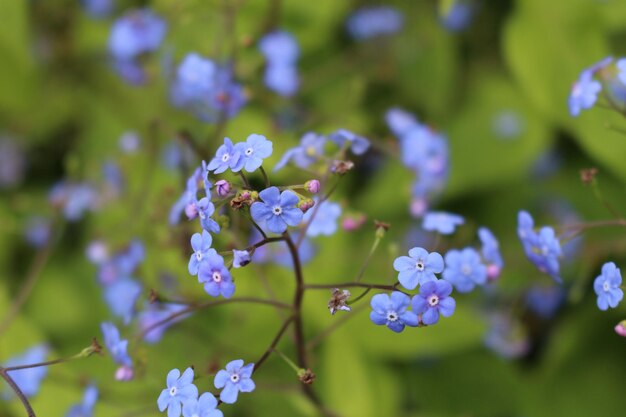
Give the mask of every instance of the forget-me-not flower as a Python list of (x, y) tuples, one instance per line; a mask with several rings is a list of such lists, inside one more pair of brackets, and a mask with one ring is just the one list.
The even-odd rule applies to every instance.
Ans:
[(394, 269), (399, 272), (398, 276), (398, 280), (406, 289), (411, 290), (415, 289), (418, 284), (422, 285), (428, 281), (432, 281), (437, 279), (435, 275), (442, 272), (444, 268), (444, 262), (443, 258), (439, 253), (435, 252), (430, 253), (421, 247), (414, 247), (408, 251), (409, 256), (401, 256), (395, 259), (393, 265)]
[(201, 395), (197, 400), (190, 400), (183, 405), (183, 417), (223, 417), (222, 411), (216, 408), (218, 403), (216, 398), (211, 393), (207, 392)]
[(424, 217), (422, 226), (424, 230), (435, 232), (446, 235), (454, 233), (456, 227), (463, 224), (465, 220), (461, 216), (454, 214), (443, 212), (427, 212)]
[(98, 398), (98, 390), (95, 385), (91, 384), (85, 390), (83, 397), (82, 402), (73, 406), (66, 415), (66, 417), (92, 417), (95, 404)]
[(214, 386), (219, 389), (223, 388), (220, 394), (220, 400), (225, 403), (232, 404), (236, 402), (239, 392), (252, 392), (255, 388), (255, 383), (251, 378), (254, 367), (253, 362), (244, 366), (244, 361), (240, 359), (228, 363), (225, 370), (220, 370), (216, 375), (214, 381)]
[(398, 333), (403, 331), (406, 326), (416, 327), (419, 323), (417, 315), (413, 312), (407, 310), (410, 303), (410, 297), (402, 292), (394, 291), (390, 296), (386, 294), (379, 294), (372, 296), (371, 303), (372, 310), (370, 314), (370, 318), (373, 323), (377, 325), (385, 325), (393, 331)]
[(348, 142), (351, 151), (356, 155), (361, 155), (365, 153), (369, 148), (370, 144), (369, 140), (352, 132), (345, 129), (340, 129), (335, 132), (329, 135), (329, 139), (336, 143), (338, 146), (342, 147)]
[[(319, 204), (318, 210), (309, 210), (304, 214), (303, 219), (304, 222), (308, 222), (315, 212), (315, 215), (306, 232), (306, 235), (312, 237), (323, 235), (329, 236), (335, 233), (338, 227), (338, 220), (342, 213), (341, 206), (337, 203), (326, 200)], [(315, 204), (318, 204), (319, 198), (314, 198)]]
[(226, 298), (230, 298), (235, 293), (235, 285), (232, 280), (230, 273), (225, 266), (223, 257), (213, 250), (208, 255), (200, 267), (198, 275), (199, 282), (203, 283), (205, 291), (210, 295), (217, 298), (220, 294)]
[(193, 384), (194, 372), (192, 368), (187, 368), (182, 375), (178, 369), (172, 369), (168, 374), (166, 380), (167, 388), (163, 389), (157, 400), (159, 411), (163, 412), (166, 409), (168, 409), (168, 417), (180, 417), (183, 405), (191, 401), (195, 401), (198, 396), (198, 388)]
[(476, 285), (482, 285), (486, 283), (487, 279), (487, 268), (481, 262), (480, 256), (476, 250), (470, 247), (460, 250), (451, 250), (446, 253), (445, 258), (446, 267), (443, 272), (443, 278), (453, 284), (457, 291), (464, 293), (472, 291)]
[(602, 84), (593, 78), (596, 72), (607, 66), (613, 61), (613, 57), (608, 57), (589, 67), (583, 70), (580, 74), (578, 79), (573, 85), (570, 94), (568, 103), (571, 116), (578, 116), (583, 109), (591, 109), (597, 100), (598, 95), (602, 88)]
[(624, 296), (624, 292), (620, 287), (622, 283), (622, 279), (620, 271), (613, 262), (608, 262), (603, 265), (601, 272), (601, 275), (594, 280), (594, 290), (597, 295), (597, 304), (599, 309), (604, 311), (609, 308), (615, 308), (620, 303)]
[(302, 221), (303, 215), (302, 211), (297, 206), (299, 200), (298, 196), (291, 190), (285, 190), (281, 193), (277, 187), (269, 187), (258, 194), (262, 200), (253, 203), (250, 209), (251, 214), (254, 220), (259, 223), (264, 222), (270, 232), (279, 234), (285, 232), (288, 226), (296, 226)]
[(205, 230), (203, 230), (202, 234), (198, 233), (193, 234), (190, 242), (194, 253), (191, 255), (188, 266), (188, 270), (191, 275), (197, 275), (199, 268), (201, 264), (208, 255), (211, 248), (212, 242), (212, 238), (210, 234)]
[(243, 160), (243, 168), (248, 172), (255, 172), (262, 164), (264, 159), (268, 157), (272, 154), (273, 146), (271, 141), (267, 140), (264, 136), (256, 134), (250, 134), (247, 138), (245, 143), (238, 144), (240, 153)]
[(419, 294), (414, 296), (412, 300), (412, 304), (413, 312), (417, 314), (421, 314), (421, 321), (427, 325), (432, 325), (438, 322), (439, 316), (450, 317), (454, 312), (456, 305), (455, 300), (450, 295), (452, 292), (452, 285), (448, 282), (444, 280), (436, 280), (427, 282), (421, 285)]
[[(26, 397), (32, 397), (38, 392), (43, 379), (47, 374), (48, 370), (48, 366), (41, 366), (11, 371), (7, 371), (15, 383)], [(38, 345), (29, 349), (21, 355), (10, 358), (3, 366), (5, 368), (44, 362), (48, 353), (48, 348), (43, 345)], [(7, 390), (7, 396), (13, 394), (12, 390)]]
[(307, 132), (302, 137), (299, 146), (290, 149), (283, 155), (281, 159), (272, 170), (277, 171), (285, 166), (290, 161), (300, 168), (306, 168), (318, 160), (324, 154), (324, 147), (327, 141), (326, 137), (312, 132)]
[(224, 138), (224, 144), (219, 147), (214, 158), (209, 163), (207, 169), (217, 174), (221, 173), (230, 168), (232, 172), (238, 172), (243, 168), (244, 162), (241, 153), (241, 148), (235, 146), (229, 138)]

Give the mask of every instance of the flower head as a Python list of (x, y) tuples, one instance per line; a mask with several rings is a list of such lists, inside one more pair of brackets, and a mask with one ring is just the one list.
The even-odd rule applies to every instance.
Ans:
[(138, 319), (139, 327), (144, 334), (143, 339), (146, 343), (156, 343), (160, 341), (166, 329), (173, 324), (189, 316), (191, 314), (181, 314), (177, 317), (162, 324), (156, 325), (176, 313), (180, 313), (188, 307), (182, 304), (167, 304), (153, 303), (155, 304), (150, 304), (139, 314)]
[(408, 251), (409, 256), (401, 256), (395, 259), (393, 265), (395, 270), (399, 272), (398, 277), (399, 282), (408, 290), (412, 290), (416, 288), (418, 284), (422, 285), (427, 282), (436, 280), (435, 274), (441, 273), (444, 268), (444, 261), (441, 255), (436, 252), (429, 253), (424, 249), (420, 247), (414, 247)]
[(218, 174), (223, 172), (230, 168), (232, 172), (237, 172), (241, 170), (245, 162), (241, 154), (241, 148), (235, 146), (229, 138), (224, 138), (224, 144), (219, 147), (214, 158), (208, 164), (208, 170)]
[(226, 366), (225, 370), (220, 370), (216, 375), (214, 381), (214, 386), (219, 389), (223, 388), (220, 394), (220, 400), (225, 403), (232, 404), (236, 402), (239, 392), (252, 392), (255, 388), (255, 383), (251, 378), (254, 367), (253, 362), (244, 366), (244, 361), (240, 359), (229, 362)]
[(167, 388), (163, 389), (157, 400), (159, 411), (163, 412), (166, 409), (168, 409), (168, 417), (180, 417), (183, 405), (191, 401), (195, 401), (198, 396), (198, 388), (193, 384), (194, 372), (192, 368), (187, 368), (182, 375), (178, 369), (172, 369), (168, 374), (166, 380)]
[(385, 325), (393, 331), (398, 333), (403, 331), (406, 326), (416, 327), (419, 323), (417, 315), (413, 312), (407, 310), (410, 303), (410, 296), (394, 290), (390, 296), (386, 294), (378, 294), (373, 296), (370, 303), (373, 311), (370, 314), (370, 318), (373, 323), (377, 325)]
[(212, 233), (220, 233), (220, 226), (212, 217), (215, 211), (215, 207), (211, 201), (207, 197), (203, 197), (197, 204), (198, 216), (200, 218), (200, 222), (203, 229)]
[(206, 256), (206, 260), (200, 267), (198, 277), (199, 282), (204, 283), (204, 288), (207, 293), (214, 297), (218, 297), (220, 294), (226, 298), (230, 298), (235, 293), (235, 285), (232, 280), (230, 273), (224, 264), (224, 258), (214, 251)]
[(346, 23), (347, 30), (351, 37), (357, 40), (363, 40), (382, 35), (389, 35), (397, 32), (402, 29), (404, 21), (403, 15), (396, 9), (391, 7), (382, 6), (378, 7), (371, 7), (363, 8), (353, 13), (348, 19)]
[[(338, 220), (342, 213), (341, 206), (337, 203), (326, 200), (319, 204), (317, 211), (313, 210), (309, 210), (304, 214), (303, 219), (306, 223), (312, 220), (306, 232), (306, 235), (312, 237), (323, 235), (329, 236), (335, 233), (338, 227)], [(318, 203), (319, 199), (315, 198), (314, 200), (316, 205)], [(312, 217), (314, 212), (316, 216)]]
[(143, 53), (155, 51), (160, 45), (166, 33), (166, 22), (149, 9), (139, 9), (130, 11), (116, 21), (112, 26), (109, 41), (109, 49), (114, 58), (124, 61), (133, 59)]
[(129, 324), (135, 312), (135, 304), (141, 293), (142, 287), (139, 282), (131, 278), (124, 278), (116, 281), (109, 285), (105, 286), (104, 291), (104, 298), (108, 305), (112, 314), (123, 319), (124, 323)]
[(464, 223), (463, 217), (454, 214), (443, 212), (428, 212), (424, 217), (422, 226), (425, 230), (435, 232), (446, 235), (454, 233), (456, 227)]
[(617, 324), (614, 329), (617, 334), (623, 337), (626, 337), (626, 320), (623, 320)]
[(604, 264), (601, 271), (601, 275), (594, 280), (594, 290), (597, 295), (597, 304), (599, 309), (603, 311), (607, 310), (609, 308), (616, 308), (623, 298), (624, 296), (624, 292), (620, 287), (622, 283), (622, 279), (620, 271), (612, 261)]
[(202, 234), (196, 232), (191, 238), (191, 245), (194, 252), (191, 256), (189, 262), (188, 266), (188, 270), (191, 275), (197, 275), (200, 266), (204, 260), (209, 254), (211, 248), (212, 242), (212, 238), (210, 234), (205, 230), (203, 230)]
[(122, 339), (121, 340), (119, 331), (113, 323), (109, 322), (103, 322), (101, 325), (105, 345), (112, 358), (117, 364), (125, 366), (132, 366), (132, 361), (127, 352), (128, 340)]
[(259, 42), (258, 47), (261, 53), (263, 54), (267, 61), (273, 64), (291, 64), (295, 62), (299, 55), (299, 49), (297, 41), (289, 32), (283, 31), (274, 31), (264, 36)]
[(258, 194), (263, 201), (258, 201), (252, 204), (250, 209), (253, 219), (257, 222), (264, 222), (271, 233), (283, 233), (287, 228), (287, 226), (296, 226), (302, 221), (303, 215), (302, 211), (297, 206), (299, 200), (298, 196), (292, 191), (286, 190), (281, 193), (277, 187), (269, 187)]
[(302, 136), (299, 146), (292, 148), (287, 151), (276, 165), (273, 170), (276, 171), (282, 168), (290, 161), (300, 168), (306, 168), (310, 165), (318, 160), (324, 153), (324, 146), (327, 141), (325, 137), (312, 132), (308, 132)]
[(452, 285), (448, 282), (444, 280), (429, 281), (421, 285), (419, 294), (413, 297), (412, 302), (413, 313), (421, 314), (421, 320), (424, 324), (429, 325), (437, 323), (439, 319), (439, 315), (446, 317), (450, 317), (454, 312), (456, 305), (455, 300), (450, 295), (452, 292)]
[(562, 282), (559, 273), (559, 259), (562, 255), (561, 245), (552, 228), (547, 226), (542, 227), (538, 233), (534, 230), (534, 221), (530, 214), (524, 211), (520, 211), (518, 215), (518, 236), (524, 248), (525, 253), (527, 257), (541, 272), (549, 274), (556, 282)]
[(589, 67), (581, 72), (577, 81), (573, 84), (569, 98), (569, 108), (571, 116), (578, 116), (583, 109), (591, 109), (597, 100), (598, 93), (601, 91), (602, 87), (601, 83), (593, 78), (596, 72), (607, 66), (613, 61), (613, 57), (608, 57)]
[(486, 283), (487, 279), (487, 268), (481, 262), (480, 256), (476, 250), (472, 248), (466, 248), (462, 250), (451, 250), (446, 253), (445, 258), (446, 269), (443, 272), (443, 278), (453, 284), (457, 291), (464, 293), (472, 291), (476, 285), (482, 285)]
[(183, 405), (183, 417), (223, 417), (222, 411), (216, 408), (217, 406), (217, 401), (213, 394), (207, 392), (204, 393), (197, 399), (190, 400)]
[(356, 155), (361, 155), (365, 153), (369, 148), (370, 144), (369, 140), (352, 132), (345, 129), (340, 129), (335, 132), (329, 135), (329, 138), (339, 146), (341, 147), (348, 143), (351, 151)]
[(503, 266), (503, 262), (499, 247), (499, 242), (490, 230), (485, 227), (481, 227), (477, 232), (482, 244), (482, 250), (481, 250), (483, 257), (487, 264), (488, 279), (496, 279), (500, 274), (501, 269)]
[(244, 143), (235, 145), (240, 148), (239, 149), (240, 154), (243, 161), (243, 168), (248, 172), (255, 172), (262, 164), (264, 159), (268, 157), (272, 154), (273, 146), (271, 141), (267, 140), (264, 136), (256, 134), (250, 134)]

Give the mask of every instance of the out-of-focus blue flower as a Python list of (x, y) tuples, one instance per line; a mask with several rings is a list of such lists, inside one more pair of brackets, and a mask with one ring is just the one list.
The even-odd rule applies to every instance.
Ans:
[(421, 126), (414, 115), (400, 108), (391, 108), (386, 112), (385, 117), (386, 122), (389, 127), (394, 134), (399, 137), (403, 137), (413, 129)]
[(443, 272), (443, 278), (453, 284), (458, 292), (465, 293), (472, 291), (476, 285), (482, 285), (486, 283), (487, 279), (487, 268), (481, 262), (480, 256), (476, 250), (472, 248), (466, 248), (462, 250), (451, 250), (446, 253), (445, 258), (446, 267)]
[(224, 144), (219, 147), (214, 158), (209, 163), (207, 169), (217, 174), (221, 173), (229, 169), (233, 172), (237, 172), (241, 170), (245, 162), (241, 154), (241, 148), (235, 146), (229, 138), (224, 138)]
[(348, 32), (351, 37), (357, 40), (363, 40), (382, 35), (388, 35), (396, 33), (402, 29), (404, 21), (403, 15), (395, 8), (384, 6), (372, 7), (363, 8), (353, 13), (348, 19), (346, 23), (346, 27)]
[(193, 234), (190, 241), (192, 248), (194, 252), (191, 256), (188, 266), (188, 270), (191, 275), (197, 275), (200, 266), (209, 254), (211, 248), (212, 242), (212, 238), (210, 234), (205, 230), (203, 230), (202, 234), (198, 233)]
[(464, 224), (464, 218), (458, 215), (445, 212), (428, 212), (424, 217), (422, 226), (425, 230), (446, 235), (454, 233), (457, 226)]
[[(143, 339), (146, 343), (156, 343), (161, 340), (163, 334), (168, 327), (177, 322), (182, 320), (191, 314), (183, 314), (181, 312), (187, 308), (187, 306), (183, 304), (167, 304), (150, 304), (139, 314), (138, 318), (139, 326), (142, 332), (145, 332)], [(180, 315), (160, 325), (156, 325), (171, 316), (180, 313), (181, 313)]]
[(183, 406), (183, 417), (223, 417), (222, 411), (216, 408), (218, 403), (216, 398), (211, 393), (207, 392), (201, 395), (197, 400), (188, 400)]
[(147, 79), (147, 73), (138, 61), (132, 60), (121, 60), (117, 59), (119, 60), (114, 60), (111, 64), (113, 70), (123, 79), (130, 84), (136, 86), (142, 85), (146, 83)]
[(99, 245), (100, 247), (96, 249), (97, 253), (96, 256), (101, 262), (95, 262), (101, 266), (98, 273), (99, 282), (104, 285), (108, 285), (121, 279), (130, 278), (135, 270), (144, 259), (145, 255), (145, 251), (142, 243), (138, 240), (133, 240), (126, 249), (118, 252), (111, 257), (108, 257), (108, 250), (104, 244)]
[(604, 68), (613, 62), (613, 57), (608, 57), (585, 69), (581, 72), (577, 81), (573, 84), (569, 98), (569, 108), (571, 116), (578, 116), (583, 109), (591, 109), (597, 100), (598, 93), (601, 91), (602, 87), (601, 83), (593, 78), (596, 72)]
[(293, 35), (286, 31), (273, 31), (265, 36), (259, 41), (258, 47), (260, 51), (264, 56), (267, 61), (276, 64), (291, 64), (296, 62), (300, 52), (298, 44)]
[(194, 159), (194, 154), (190, 147), (184, 143), (179, 143), (176, 141), (172, 140), (164, 146), (161, 156), (162, 163), (168, 170), (175, 170), (182, 166), (188, 166), (192, 164)]
[(132, 154), (140, 150), (141, 143), (141, 139), (138, 133), (133, 131), (127, 131), (122, 134), (119, 139), (119, 147), (121, 151), (127, 154)]
[(370, 318), (373, 323), (377, 325), (385, 325), (393, 331), (398, 333), (403, 331), (406, 326), (416, 327), (419, 323), (418, 316), (414, 312), (406, 310), (410, 303), (410, 296), (394, 290), (390, 296), (386, 294), (377, 294), (372, 297), (371, 302), (372, 311), (370, 314)]
[(514, 321), (508, 316), (501, 314), (494, 314), (489, 317), (490, 327), (485, 337), (484, 342), (486, 346), (500, 356), (506, 359), (511, 359), (518, 358), (525, 355), (530, 350), (530, 343), (526, 332), (521, 323)]
[(251, 259), (250, 254), (247, 250), (238, 250), (234, 249), (233, 252), (233, 266), (234, 268), (238, 268), (242, 267), (246, 265), (250, 262)]
[(133, 279), (129, 278), (122, 278), (108, 285), (104, 289), (104, 297), (112, 313), (116, 316), (121, 318), (125, 324), (128, 324), (131, 320), (135, 312), (135, 304), (141, 293), (142, 287), (140, 283)]
[(408, 290), (412, 290), (416, 288), (418, 284), (422, 285), (429, 281), (433, 281), (437, 279), (435, 275), (442, 272), (444, 268), (444, 261), (442, 257), (439, 253), (435, 252), (430, 253), (421, 247), (414, 247), (408, 251), (409, 256), (401, 256), (395, 259), (393, 265), (394, 269), (399, 272), (398, 277), (399, 282)]
[(29, 219), (27, 222), (26, 228), (24, 233), (26, 241), (32, 246), (36, 248), (41, 248), (47, 244), (51, 236), (52, 228), (50, 220), (37, 216)]
[(268, 140), (264, 136), (256, 134), (250, 134), (247, 138), (245, 143), (237, 144), (243, 163), (243, 168), (248, 172), (255, 172), (262, 164), (264, 159), (269, 157), (272, 153), (273, 149), (272, 142)]
[(618, 78), (622, 83), (622, 84), (626, 85), (626, 58), (622, 58), (618, 60), (617, 59), (616, 66), (618, 70)]
[(113, 10), (114, 4), (113, 0), (81, 0), (82, 5), (86, 13), (88, 13), (92, 17), (97, 19), (109, 17)]
[(155, 51), (160, 45), (165, 35), (167, 27), (165, 21), (148, 9), (137, 9), (128, 12), (122, 17), (116, 20), (112, 26), (109, 41), (109, 50), (113, 57), (119, 60), (128, 60), (133, 59), (144, 53)]
[(301, 141), (299, 146), (289, 149), (283, 156), (274, 168), (274, 172), (285, 166), (290, 161), (300, 168), (306, 168), (318, 160), (324, 154), (324, 146), (326, 142), (326, 138), (313, 132), (308, 132), (302, 136)]
[(495, 136), (502, 139), (514, 139), (519, 137), (523, 133), (524, 127), (524, 122), (519, 113), (511, 110), (504, 110), (494, 114), (492, 121), (492, 130)]
[(85, 390), (83, 397), (82, 402), (71, 407), (65, 417), (92, 417), (93, 415), (94, 407), (98, 398), (98, 390), (96, 386), (91, 383)]
[(132, 361), (127, 351), (128, 344), (128, 340), (121, 339), (119, 331), (113, 323), (109, 322), (103, 322), (101, 325), (105, 346), (112, 358), (117, 364), (132, 367)]
[(26, 166), (26, 162), (23, 150), (21, 148), (14, 140), (0, 136), (0, 189), (4, 189), (16, 186), (21, 182), (24, 176)]
[[(43, 379), (47, 374), (48, 366), (42, 366), (11, 371), (8, 371), (10, 376), (26, 397), (32, 397), (38, 392)], [(3, 367), (12, 367), (40, 363), (45, 361), (48, 353), (48, 348), (43, 345), (38, 345), (29, 349), (21, 355), (13, 357), (6, 361)], [(13, 394), (13, 390), (7, 389), (4, 396), (9, 399)]]
[(228, 363), (225, 370), (220, 370), (216, 375), (214, 381), (214, 386), (219, 389), (224, 388), (220, 393), (220, 400), (225, 403), (232, 404), (236, 402), (239, 392), (252, 392), (255, 388), (255, 383), (251, 378), (254, 367), (253, 362), (244, 366), (244, 361), (240, 359)]
[(197, 204), (198, 214), (202, 228), (205, 230), (215, 234), (220, 232), (220, 227), (218, 223), (210, 217), (215, 213), (215, 208), (214, 206), (207, 197), (203, 197)]
[(503, 262), (499, 247), (499, 242), (490, 230), (484, 226), (478, 229), (478, 235), (482, 245), (482, 250), (481, 250), (483, 257), (487, 264), (487, 273), (489, 279), (495, 279), (499, 276), (503, 266)]
[(268, 64), (265, 70), (264, 77), (264, 84), (271, 90), (284, 97), (291, 97), (297, 92), (300, 82), (296, 66), (288, 65)]
[(343, 129), (340, 129), (335, 132), (329, 135), (329, 139), (336, 143), (338, 146), (343, 147), (347, 143), (349, 143), (350, 149), (355, 155), (361, 155), (365, 153), (369, 148), (370, 144), (369, 140), (365, 138), (347, 130)]
[(624, 296), (624, 292), (620, 287), (622, 283), (622, 279), (620, 271), (613, 262), (608, 262), (603, 265), (601, 272), (601, 275), (594, 280), (594, 290), (597, 295), (597, 305), (600, 310), (605, 311), (609, 308), (616, 308), (622, 300)]
[(157, 400), (159, 411), (163, 412), (168, 408), (168, 417), (180, 417), (182, 412), (183, 405), (191, 401), (195, 401), (198, 397), (198, 388), (193, 384), (194, 372), (192, 368), (187, 368), (182, 375), (178, 369), (172, 369), (168, 374), (166, 380), (167, 388), (163, 389)]
[(96, 211), (100, 204), (98, 193), (91, 185), (85, 183), (74, 183), (62, 182), (55, 185), (49, 193), (49, 200), (52, 205), (62, 209), (64, 217), (69, 221), (78, 221), (83, 217), (86, 211)]
[(101, 193), (105, 196), (104, 199), (112, 199), (117, 197), (123, 191), (124, 187), (124, 182), (122, 173), (117, 163), (113, 160), (109, 160), (104, 162), (102, 166), (102, 171), (104, 182), (104, 189)]
[[(303, 222), (308, 222), (315, 211), (315, 215), (306, 232), (306, 236), (313, 237), (323, 235), (329, 236), (335, 233), (338, 227), (338, 220), (342, 213), (341, 206), (337, 203), (326, 200), (321, 203), (317, 209), (308, 210), (303, 217)], [(315, 204), (318, 204), (319, 198), (314, 198)]]
[(450, 317), (454, 312), (456, 305), (455, 299), (450, 296), (452, 292), (452, 285), (448, 282), (444, 280), (439, 280), (435, 279), (434, 281), (428, 281), (421, 285), (419, 294), (414, 296), (412, 300), (412, 306), (414, 314), (421, 314), (421, 321), (427, 325), (432, 325), (437, 323), (440, 315), (446, 317)]
[(205, 259), (205, 261), (200, 267), (198, 275), (199, 282), (204, 284), (204, 288), (207, 293), (214, 297), (218, 297), (220, 294), (226, 298), (230, 298), (235, 293), (235, 285), (232, 280), (230, 273), (224, 264), (224, 259), (216, 252), (212, 250)]
[(554, 316), (554, 315), (565, 299), (565, 292), (561, 286), (537, 286), (535, 285), (530, 288), (526, 294), (525, 300), (529, 309), (542, 318), (548, 319)]
[(518, 236), (524, 248), (525, 253), (528, 259), (542, 272), (550, 275), (555, 281), (560, 282), (562, 281), (559, 275), (559, 259), (562, 255), (560, 243), (554, 231), (551, 227), (545, 226), (540, 229), (538, 233), (534, 231), (534, 220), (527, 211), (520, 211), (518, 215)]
[(288, 226), (296, 226), (302, 221), (303, 215), (302, 211), (296, 207), (299, 201), (298, 197), (292, 190), (286, 190), (281, 193), (277, 187), (270, 187), (258, 193), (261, 200), (253, 203), (250, 209), (251, 214), (254, 220), (258, 223), (264, 223), (270, 232), (279, 234), (285, 232)]
[(473, 5), (465, 1), (455, 1), (447, 14), (440, 17), (441, 24), (447, 29), (452, 32), (459, 32), (465, 29), (471, 23), (474, 13), (474, 9)]

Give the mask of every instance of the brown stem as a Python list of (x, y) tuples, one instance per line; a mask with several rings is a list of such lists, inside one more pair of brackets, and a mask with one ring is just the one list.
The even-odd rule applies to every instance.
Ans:
[(267, 359), (271, 353), (277, 345), (293, 320), (294, 320), (294, 316), (292, 315), (285, 320), (274, 338), (267, 349), (255, 363), (253, 370), (253, 373), (257, 371), (260, 367)]
[(293, 262), (296, 281), (296, 287), (294, 295), (293, 307), (294, 311), (294, 320), (295, 340), (298, 364), (302, 369), (307, 369), (307, 359), (301, 313), (302, 302), (305, 288), (303, 277), (301, 264), (297, 248), (287, 231), (282, 235), (285, 237)]
[(6, 368), (0, 367), (0, 375), (7, 383), (10, 386), (22, 403), (29, 417), (36, 417), (36, 415), (26, 396), (24, 394), (19, 387), (9, 375)]
[(358, 287), (372, 289), (377, 289), (388, 290), (392, 291), (397, 290), (397, 283), (392, 285), (376, 284), (371, 284), (359, 282), (343, 282), (345, 283), (325, 284), (310, 284), (304, 285), (305, 289), (328, 289), (341, 288)]

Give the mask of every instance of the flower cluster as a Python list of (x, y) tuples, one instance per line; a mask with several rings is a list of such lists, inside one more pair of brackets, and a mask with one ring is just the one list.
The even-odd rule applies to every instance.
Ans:
[(578, 116), (582, 110), (586, 110), (592, 108), (598, 100), (598, 96), (602, 91), (605, 97), (610, 103), (623, 102), (623, 98), (626, 91), (626, 58), (621, 58), (616, 61), (609, 56), (583, 70), (572, 86), (569, 97), (568, 104), (571, 116)]
[(562, 255), (561, 245), (559, 240), (556, 236), (554, 229), (548, 226), (541, 227), (538, 232), (534, 230), (534, 221), (531, 215), (525, 211), (518, 212), (518, 227), (517, 232), (524, 249), (527, 258), (543, 273), (549, 274), (556, 282), (562, 282), (559, 273), (560, 268), (559, 259)]

